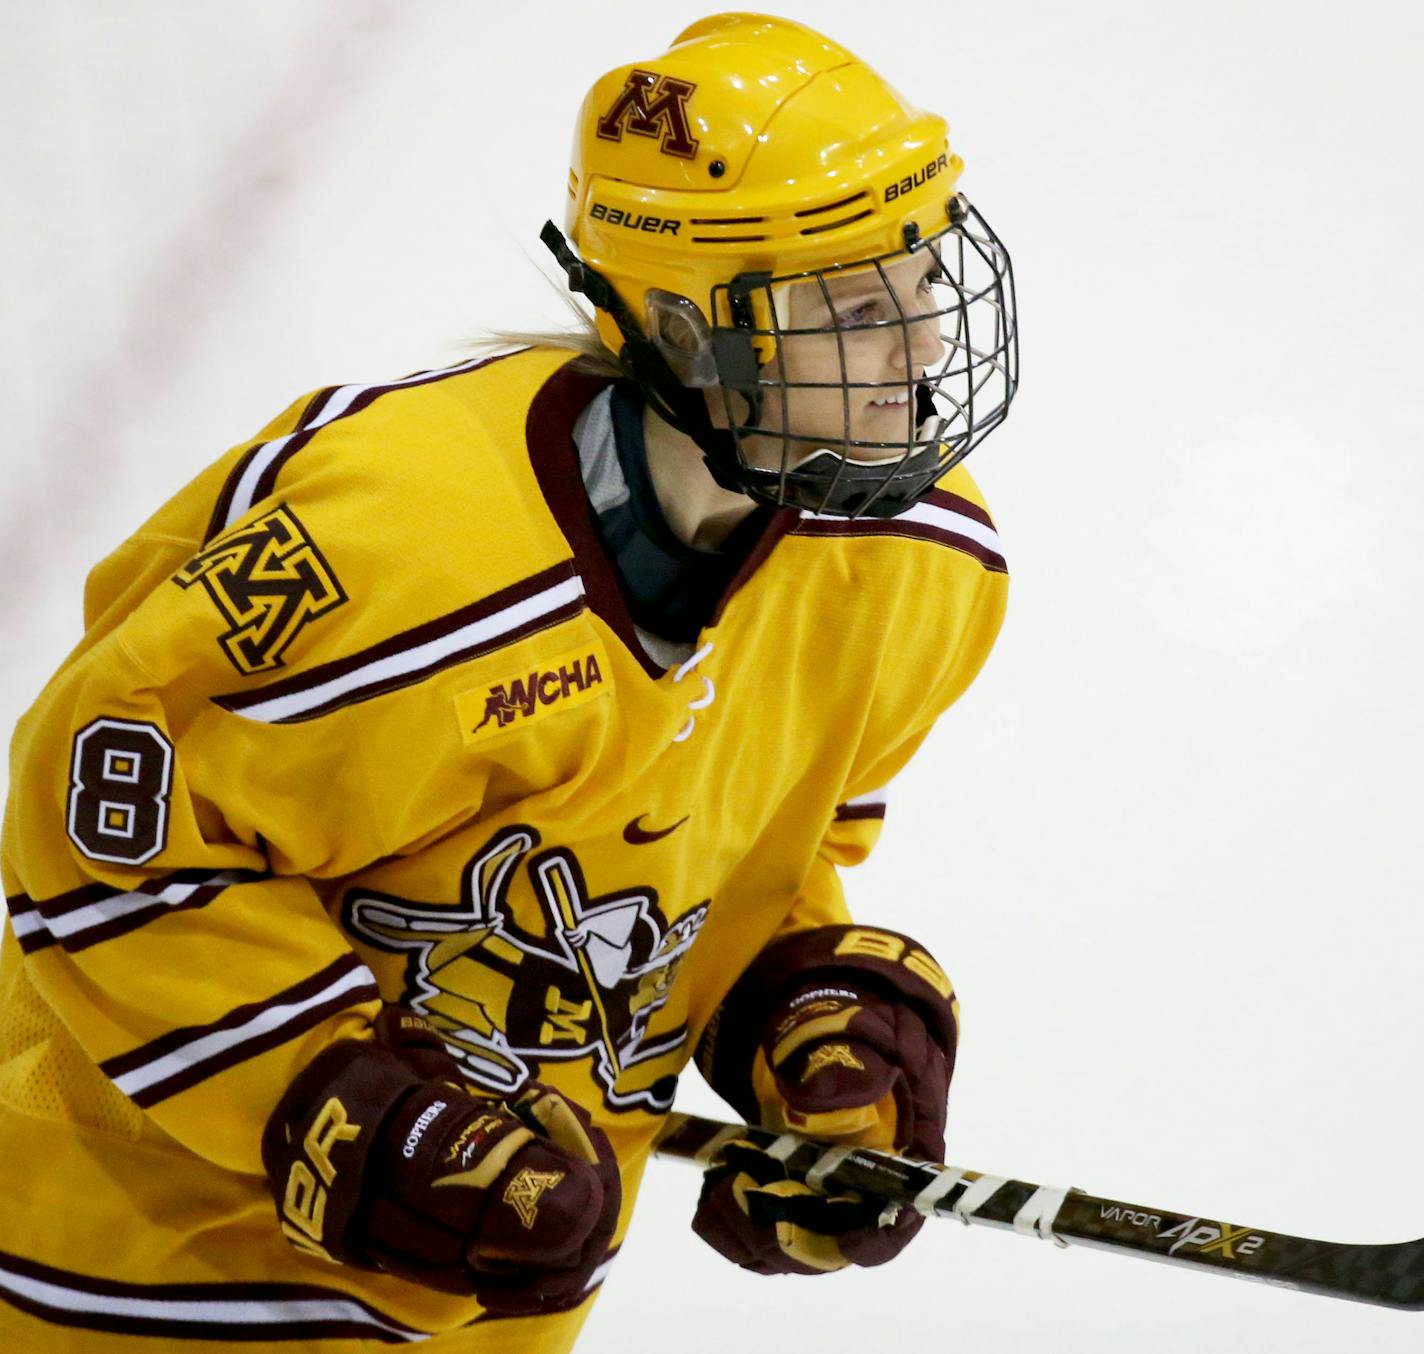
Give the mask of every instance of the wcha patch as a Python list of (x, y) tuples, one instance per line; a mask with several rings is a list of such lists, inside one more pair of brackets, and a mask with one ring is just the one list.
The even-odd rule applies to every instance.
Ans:
[(525, 726), (552, 714), (575, 707), (612, 690), (605, 675), (608, 667), (607, 655), (600, 643), (590, 642), (576, 649), (540, 662), (525, 671), (500, 678), (487, 686), (460, 693), (455, 700), (464, 742), (471, 745), (517, 726)]
[(172, 581), (185, 590), (201, 582), (229, 627), (218, 638), (224, 653), (243, 676), (252, 676), (283, 667), (283, 654), (307, 625), (349, 600), (328, 563), (292, 510), (283, 503), (255, 519), (218, 537), (172, 577)]

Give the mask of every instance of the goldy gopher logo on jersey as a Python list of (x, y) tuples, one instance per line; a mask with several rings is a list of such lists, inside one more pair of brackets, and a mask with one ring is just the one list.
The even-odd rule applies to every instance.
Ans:
[(174, 575), (172, 581), (184, 590), (201, 581), (229, 627), (218, 639), (224, 651), (239, 672), (247, 677), (283, 666), (282, 654), (307, 624), (348, 600), (337, 578), (294, 513), (283, 503), (260, 517), (217, 538)]
[[(424, 904), (373, 892), (354, 891), (344, 900), (344, 923), (355, 937), (386, 952), (408, 954), (403, 1002), (430, 1019), (475, 1082), (503, 1095), (515, 1094), (550, 1061), (588, 1061), (610, 1109), (662, 1112), (671, 1106), (688, 1034), (685, 1022), (653, 1032), (656, 1014), (666, 1005), (680, 965), (699, 934), (709, 907), (704, 901), (669, 925), (650, 886), (591, 896), (579, 859), (565, 847), (531, 853), (541, 840), (534, 828), (517, 824), (500, 830), (466, 867), (459, 907)], [(515, 919), (510, 901), (521, 863), (537, 908), (539, 931)]]

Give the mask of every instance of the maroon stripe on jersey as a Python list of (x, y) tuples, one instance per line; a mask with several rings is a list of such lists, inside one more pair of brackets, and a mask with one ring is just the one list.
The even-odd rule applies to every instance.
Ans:
[(836, 807), (834, 814), (834, 821), (848, 821), (868, 819), (874, 819), (883, 820), (886, 815), (886, 807), (884, 803), (878, 804), (843, 804)]
[(38, 902), (21, 895), (6, 900), (13, 919), (33, 913), (46, 925), (38, 928), (18, 930), (17, 938), (24, 953), (32, 953), (58, 942), (70, 954), (137, 929), (159, 916), (203, 906), (233, 884), (266, 877), (254, 871), (231, 871), (234, 877), (198, 888), (188, 897), (178, 902), (156, 898), (150, 907), (134, 908), (103, 922), (97, 922), (69, 935), (55, 934), (46, 924), (109, 899), (160, 893), (172, 885), (192, 883), (201, 885), (215, 877), (212, 869), (190, 868), (152, 879), (135, 889), (128, 891), (92, 883)]
[(963, 515), (993, 530), (994, 524), (989, 514), (981, 507), (970, 500), (942, 489), (935, 488), (928, 493), (922, 501), (940, 508)]
[(56, 916), (119, 894), (126, 891), (94, 882), (92, 882), (45, 900), (35, 900), (24, 894), (7, 899), (7, 905), (12, 915), (16, 915), (17, 907), (21, 911), (39, 910), (43, 916)]
[[(271, 876), (251, 871), (228, 872), (242, 877), (198, 886), (186, 899), (174, 902), (158, 899), (150, 907), (138, 908), (69, 936), (60, 937), (59, 942), (67, 953), (75, 953), (136, 930), (159, 918), (204, 907), (235, 885), (264, 879)], [(211, 872), (184, 871), (185, 875), (199, 873), (204, 877), (211, 877)], [(152, 892), (146, 885), (144, 892)]]
[(306, 999), (363, 965), (355, 954), (344, 954), (324, 968), (262, 1002), (249, 1003), (235, 1008), (217, 1020), (208, 1024), (178, 1028), (144, 1045), (104, 1061), (99, 1067), (111, 1078), (119, 1077), (207, 1035), (238, 1027), (263, 1010), (273, 1006)]
[[(203, 539), (204, 546), (227, 528), (227, 521), (236, 489), (251, 462), (272, 439), (268, 439), (256, 444), (243, 455), (226, 479), (218, 496)], [(331, 395), (340, 387), (332, 386), (316, 392), (310, 399), (297, 421), (294, 433), (298, 432), (317, 416)]]
[[(149, 1108), (229, 1068), (276, 1047), (315, 1027), (332, 1014), (365, 1001), (379, 999), (379, 991), (374, 982), (343, 990), (327, 1000), (302, 1011), (276, 1027), (230, 1045), (156, 1083), (139, 1090), (130, 1097), (139, 1108)], [(147, 1044), (101, 1062), (100, 1069), (114, 1081), (206, 1037), (239, 1028), (266, 1010), (307, 999), (365, 965), (353, 953), (339, 958), (325, 968), (264, 1001), (241, 1005), (214, 1022), (175, 1029)]]
[[(471, 604), (397, 634), (345, 658), (333, 660), (270, 684), (210, 698), (214, 703), (235, 714), (280, 697), (296, 695), (441, 638), (535, 596), (577, 576), (572, 561), (563, 561)], [(567, 620), (584, 610), (585, 602), (581, 597), (482, 641), (468, 645), (408, 671), (394, 673), (327, 700), (296, 715), (271, 721), (284, 724), (315, 718), (391, 691), (421, 682), (436, 673), (494, 651)]]
[(150, 907), (134, 911), (60, 940), (63, 949), (69, 953), (77, 953), (98, 944), (141, 928), (158, 917), (204, 906), (228, 887), (219, 885), (199, 889), (181, 903), (171, 904), (159, 901)]
[[(339, 1289), (296, 1283), (189, 1283), (143, 1284), (109, 1279), (58, 1268), (0, 1250), (0, 1299), (39, 1319), (58, 1326), (167, 1339), (242, 1343), (328, 1339), (365, 1339), (403, 1345), (428, 1334), (383, 1313), (366, 1302)], [(328, 1304), (333, 1314), (326, 1318), (310, 1315), (310, 1304)], [(34, 1295), (32, 1284), (46, 1285), (44, 1299)], [(130, 1314), (138, 1303), (149, 1309), (145, 1315)], [(290, 1305), (293, 1310), (290, 1318), (282, 1316), (281, 1308)], [(152, 1311), (171, 1304), (172, 1315)], [(253, 1320), (254, 1308), (260, 1308), (265, 1319)]]
[(211, 878), (215, 872), (211, 869), (190, 868), (178, 871), (146, 881), (133, 890), (124, 890), (93, 883), (35, 903), (41, 914), (48, 919), (56, 918), (111, 897), (121, 896), (126, 893), (157, 893), (171, 884), (197, 882)]
[(987, 571), (1007, 573), (1007, 563), (1002, 555), (965, 536), (926, 523), (908, 522), (898, 518), (885, 519), (834, 519), (801, 520), (791, 533), (796, 536), (883, 537), (892, 536), (933, 541), (970, 556), (978, 561)]
[[(338, 391), (350, 387), (334, 386), (318, 392), (308, 404), (292, 433), (285, 435), (292, 439), (263, 471), (257, 480), (250, 502), (254, 504), (273, 494), (281, 471), (291, 459), (311, 441), (318, 432), (366, 409), (380, 397), (398, 390), (412, 389), (455, 376), (469, 374), (515, 353), (501, 353), (472, 365), (467, 361), (447, 368), (418, 372), (394, 382), (367, 387), (354, 397), (346, 409), (318, 427), (309, 426), (323, 411)], [(269, 439), (251, 448), (228, 476), (220, 493), (204, 541), (204, 545), (226, 529), (239, 483), (251, 462), (275, 439)]]
[[(37, 904), (24, 893), (6, 898), (6, 905), (16, 939), (23, 953), (27, 954), (35, 952), (55, 943), (54, 938), (42, 924), (37, 926), (25, 919), (33, 918), (42, 921)], [(95, 885), (86, 887), (97, 888), (102, 887)]]
[(6, 908), (12, 920), (38, 911), (38, 904), (27, 895), (23, 893), (6, 897)]
[(90, 883), (43, 901), (37, 901), (24, 894), (8, 898), (6, 902), (15, 930), (17, 940), (23, 953), (31, 954), (57, 943), (57, 938), (43, 924), (37, 927), (22, 929), (19, 924), (21, 917), (36, 916), (42, 924), (47, 918), (119, 895), (124, 891), (97, 883)]

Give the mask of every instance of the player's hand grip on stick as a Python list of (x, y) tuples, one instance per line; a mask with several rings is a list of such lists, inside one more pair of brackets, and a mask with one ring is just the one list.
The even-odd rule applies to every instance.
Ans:
[(402, 1007), (387, 1007), (378, 1020), (375, 1042), (344, 1041), (325, 1050), (303, 1071), (280, 1102), (264, 1134), (263, 1158), (285, 1236), (300, 1249), (334, 1261), (383, 1271), (431, 1288), (477, 1297), (486, 1308), (504, 1313), (535, 1313), (576, 1305), (608, 1250), (617, 1221), (622, 1190), (611, 1145), (583, 1110), (537, 1082), (511, 1102), (471, 1093), (430, 1022)]
[[(941, 1159), (957, 1020), (948, 981), (924, 952), (900, 936), (864, 928), (831, 927), (789, 936), (768, 949), (730, 998), (762, 1031), (753, 1054), (741, 1049), (736, 1060), (752, 1067), (744, 1086), (724, 1075), (713, 1084), (767, 1129), (796, 1131), (855, 1145), (909, 1152), (920, 1159)], [(897, 1255), (922, 1227), (922, 1216), (850, 1190), (820, 1191), (789, 1175), (783, 1163), (750, 1141), (728, 1143), (718, 1164), (705, 1174), (693, 1229), (723, 1255), (753, 1272), (813, 1274), (883, 1263)], [(724, 1066), (739, 1035), (735, 1028), (718, 1031)], [(719, 1057), (714, 1047), (706, 1065)]]

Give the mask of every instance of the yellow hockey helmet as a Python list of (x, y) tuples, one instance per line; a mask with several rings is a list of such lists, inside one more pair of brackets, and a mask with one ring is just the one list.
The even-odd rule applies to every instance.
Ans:
[[(612, 70), (592, 87), (581, 108), (569, 177), (566, 228), (576, 256), (551, 224), (543, 235), (578, 289), (594, 301), (598, 331), (664, 417), (698, 441), (718, 482), (767, 502), (834, 513), (888, 515), (905, 510), (1002, 417), (1016, 385), (1016, 342), (1008, 255), (956, 188), (963, 161), (950, 149), (945, 120), (915, 108), (849, 51), (803, 25), (762, 15), (731, 12), (704, 19), (680, 33), (667, 53)], [(895, 300), (890, 324), (949, 320), (949, 358), (935, 380), (910, 371), (908, 434), (887, 444), (852, 438), (849, 404), (840, 437), (762, 426), (769, 392), (778, 391), (783, 411), (791, 383), (775, 361), (790, 331), (785, 299), (792, 284), (858, 270), (877, 273)], [(933, 256), (936, 281), (948, 289), (944, 306), (909, 317), (890, 286), (885, 267), (917, 249)], [(743, 453), (747, 438), (770, 433), (782, 443), (781, 466), (756, 465)], [(967, 328), (970, 301), (993, 313), (991, 338), (972, 349)], [(712, 428), (700, 389), (720, 386), (729, 428)], [(867, 327), (843, 323), (833, 307), (828, 332)], [(981, 397), (990, 378), (1001, 387), (995, 401)], [(966, 259), (985, 275), (979, 283), (965, 276)], [(842, 359), (842, 386), (879, 384), (850, 381)]]

